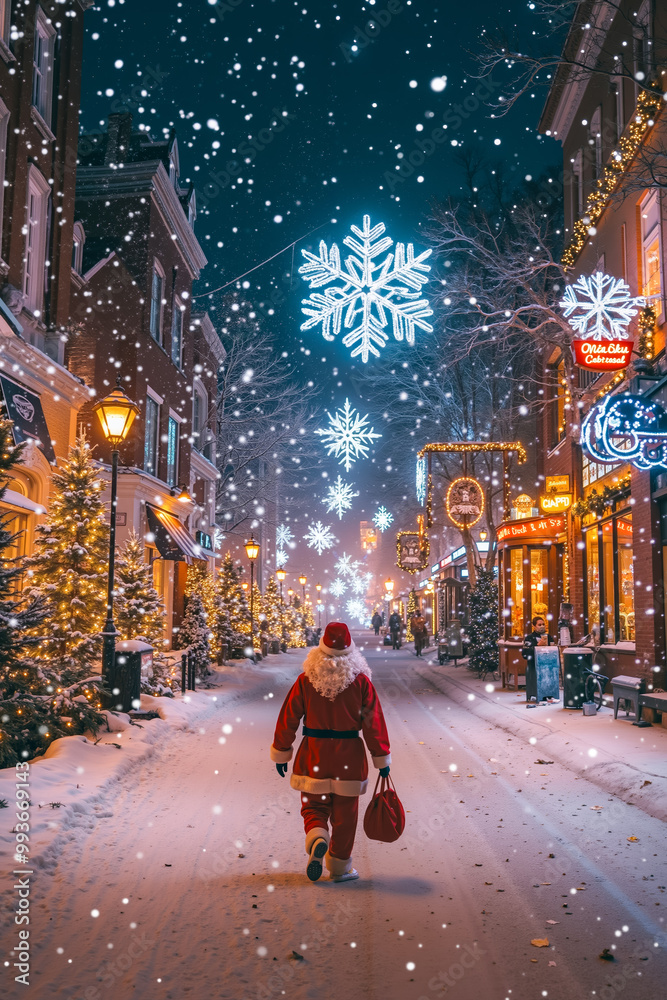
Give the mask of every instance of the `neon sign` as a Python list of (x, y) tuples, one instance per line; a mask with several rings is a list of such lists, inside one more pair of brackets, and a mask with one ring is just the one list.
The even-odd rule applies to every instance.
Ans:
[(576, 365), (592, 371), (613, 371), (625, 368), (631, 359), (632, 343), (627, 328), (641, 306), (645, 304), (645, 298), (631, 296), (629, 287), (626, 282), (598, 271), (590, 277), (580, 276), (577, 281), (567, 287), (560, 305), (569, 324), (579, 336), (572, 344)]
[(598, 463), (629, 462), (639, 469), (647, 470), (667, 465), (667, 411), (656, 401), (647, 402), (643, 398), (627, 394), (606, 397), (602, 403), (592, 409), (582, 423), (582, 443), (589, 456)]
[(559, 512), (564, 511), (570, 508), (572, 501), (572, 494), (548, 494), (540, 497), (540, 508), (543, 512), (548, 513)]

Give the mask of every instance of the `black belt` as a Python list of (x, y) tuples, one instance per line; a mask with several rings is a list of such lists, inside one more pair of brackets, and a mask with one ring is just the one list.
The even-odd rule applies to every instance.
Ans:
[(340, 731), (328, 729), (314, 729), (303, 725), (303, 735), (306, 736), (320, 738), (343, 739), (350, 739), (359, 737), (359, 730), (354, 730)]

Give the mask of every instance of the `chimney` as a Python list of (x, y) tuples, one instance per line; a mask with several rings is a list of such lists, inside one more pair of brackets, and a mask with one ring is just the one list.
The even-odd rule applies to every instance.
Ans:
[(107, 142), (105, 156), (105, 165), (123, 163), (129, 154), (130, 138), (131, 138), (133, 117), (131, 112), (122, 112), (108, 115)]

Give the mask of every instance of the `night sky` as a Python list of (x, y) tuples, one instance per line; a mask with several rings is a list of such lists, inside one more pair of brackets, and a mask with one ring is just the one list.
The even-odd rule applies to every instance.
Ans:
[[(246, 277), (241, 293), (279, 335), (285, 350), (321, 388), (321, 407), (341, 405), (347, 394), (383, 435), (372, 462), (357, 465), (348, 477), (362, 493), (343, 525), (356, 537), (359, 519), (396, 494), (387, 481), (386, 464), (395, 446), (383, 415), (392, 401), (364, 395), (363, 368), (340, 343), (325, 343), (318, 329), (302, 335), (301, 301), (310, 291), (298, 272), (302, 249), (316, 250), (319, 239), (340, 244), (351, 226), (369, 214), (373, 223), (383, 221), (392, 240), (415, 243), (417, 253), (427, 248), (419, 230), (427, 219), (430, 203), (456, 193), (461, 182), (455, 157), (470, 146), (521, 182), (559, 163), (560, 149), (535, 131), (546, 92), (538, 90), (504, 118), (494, 117), (487, 93), (471, 75), (481, 30), (501, 26), (527, 43), (538, 25), (528, 3), (519, 2), (500, 8), (489, 0), (477, 4), (343, 0), (339, 3), (235, 0), (214, 5), (204, 0), (143, 0), (139, 3), (108, 0), (86, 14), (82, 127), (86, 131), (103, 127), (109, 112), (127, 110), (157, 138), (174, 126), (178, 134), (182, 182), (192, 180), (200, 193), (196, 232), (209, 261), (195, 294), (219, 288), (277, 254)], [(428, 141), (432, 130), (446, 125), (446, 138), (402, 179), (395, 170), (420, 144)], [(197, 300), (222, 327), (233, 286)], [(429, 334), (421, 334), (414, 349), (392, 341), (384, 351), (389, 364), (412, 350), (429, 351)], [(446, 321), (433, 280), (424, 291), (436, 313), (431, 321), (436, 327)], [(341, 469), (323, 454), (322, 468), (333, 479)], [(226, 168), (241, 162), (243, 168), (234, 176)], [(508, 79), (492, 80), (499, 94)], [(278, 304), (272, 305), (269, 296), (278, 289)]]

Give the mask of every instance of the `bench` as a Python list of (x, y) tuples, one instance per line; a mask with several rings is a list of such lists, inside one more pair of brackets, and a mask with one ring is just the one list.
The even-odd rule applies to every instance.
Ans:
[(611, 678), (614, 706), (614, 720), (618, 716), (619, 702), (624, 702), (626, 717), (630, 717), (628, 705), (633, 709), (635, 721), (639, 721), (641, 713), (640, 704), (640, 696), (645, 692), (645, 679), (626, 675), (620, 675)]
[(662, 726), (667, 729), (666, 720), (667, 722), (667, 693), (651, 693), (641, 694), (639, 699), (640, 711), (642, 714), (644, 709), (649, 709), (653, 711), (647, 713), (649, 722), (655, 721), (655, 717), (653, 713), (658, 712), (662, 714)]

